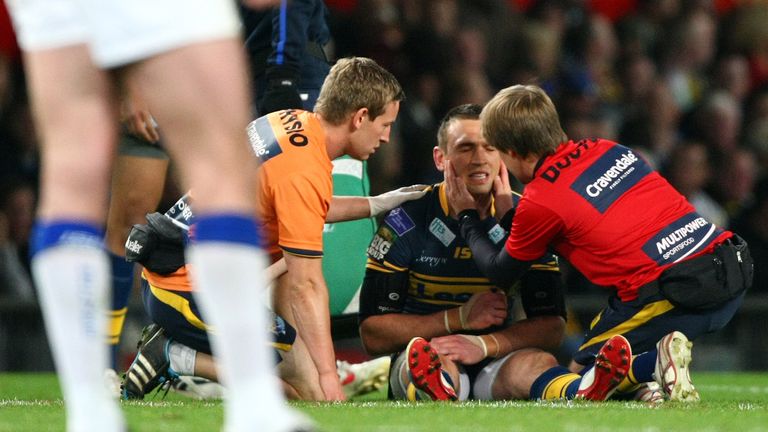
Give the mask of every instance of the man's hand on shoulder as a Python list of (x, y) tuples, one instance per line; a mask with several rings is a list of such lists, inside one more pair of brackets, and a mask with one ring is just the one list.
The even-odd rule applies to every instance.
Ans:
[(417, 184), (396, 189), (376, 196), (368, 197), (370, 209), (370, 218), (393, 209), (408, 201), (419, 199), (425, 195), (429, 189), (428, 185)]

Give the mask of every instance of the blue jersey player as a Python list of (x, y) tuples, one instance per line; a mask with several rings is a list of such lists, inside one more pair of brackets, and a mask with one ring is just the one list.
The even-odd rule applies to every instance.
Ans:
[[(509, 291), (500, 290), (481, 273), (473, 261), (471, 250), (459, 234), (457, 221), (448, 202), (443, 184), (436, 184), (424, 197), (404, 204), (389, 213), (370, 244), (367, 268), (360, 299), (360, 328), (363, 345), (373, 355), (394, 354), (390, 373), (390, 396), (396, 399), (507, 399), (528, 398), (531, 385), (539, 373), (557, 364), (555, 358), (544, 350), (557, 348), (563, 336), (565, 311), (560, 273), (555, 256), (545, 255)], [(438, 132), (438, 145), (433, 152), (437, 168), (441, 170), (449, 159), (478, 201), (489, 240), (502, 247), (516, 197), (510, 189), (505, 167), (501, 164), (498, 152), (480, 137), (479, 105), (462, 105), (451, 110), (443, 120)], [(520, 297), (521, 308), (514, 302)]]

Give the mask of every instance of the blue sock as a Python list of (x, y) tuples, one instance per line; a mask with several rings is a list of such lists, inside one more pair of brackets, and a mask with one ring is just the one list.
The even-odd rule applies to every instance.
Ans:
[(534, 400), (543, 399), (541, 400), (563, 399), (573, 399), (577, 393), (581, 379), (581, 375), (570, 372), (567, 368), (561, 366), (555, 366), (542, 373), (534, 382), (531, 387), (529, 394), (530, 399)]
[(111, 348), (111, 362), (113, 369), (118, 370), (117, 357), (120, 339), (133, 283), (134, 264), (126, 261), (124, 257), (109, 253), (110, 257), (112, 273), (112, 298), (111, 309), (108, 316), (109, 326), (108, 324), (107, 342)]
[(261, 245), (261, 237), (258, 231), (253, 217), (240, 214), (217, 214), (213, 215), (198, 215), (195, 227), (194, 242), (200, 243), (209, 242), (216, 242), (235, 243), (257, 247)]
[(656, 348), (638, 355), (633, 360), (631, 370), (631, 377), (634, 382), (640, 383), (653, 381), (653, 375), (658, 354)]

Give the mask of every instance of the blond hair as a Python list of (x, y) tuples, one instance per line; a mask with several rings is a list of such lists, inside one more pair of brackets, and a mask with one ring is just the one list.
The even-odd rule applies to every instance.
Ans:
[(371, 121), (383, 113), (390, 102), (405, 100), (405, 96), (401, 86), (394, 76), (371, 59), (362, 57), (341, 58), (331, 69), (322, 86), (314, 111), (318, 113), (328, 122), (335, 125), (341, 124), (353, 113), (362, 108), (368, 108), (368, 116)]
[(490, 144), (504, 151), (513, 151), (523, 158), (531, 154), (542, 156), (550, 154), (562, 143), (568, 140), (560, 124), (559, 118), (555, 107), (551, 100), (540, 87), (532, 85), (516, 85), (499, 91), (485, 106), (480, 116), (483, 135)]

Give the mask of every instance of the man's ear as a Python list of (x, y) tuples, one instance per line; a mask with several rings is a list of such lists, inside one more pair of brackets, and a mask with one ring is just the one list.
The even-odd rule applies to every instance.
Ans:
[(435, 146), (433, 149), (433, 159), (436, 167), (438, 171), (443, 172), (445, 168), (445, 154), (439, 146)]
[(358, 130), (362, 126), (363, 122), (367, 119), (369, 112), (368, 108), (364, 107), (354, 112), (351, 119), (351, 125), (354, 130)]

